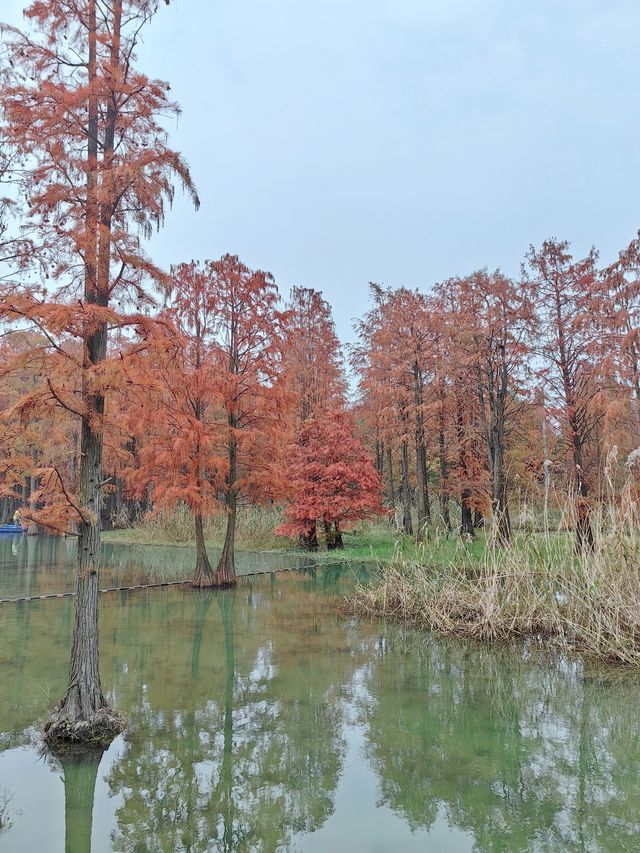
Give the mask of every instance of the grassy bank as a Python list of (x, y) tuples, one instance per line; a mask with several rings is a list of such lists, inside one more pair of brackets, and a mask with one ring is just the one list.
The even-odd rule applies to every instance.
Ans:
[[(315, 560), (330, 560), (343, 559), (356, 562), (388, 562), (399, 558), (416, 560), (422, 552), (411, 537), (398, 534), (388, 522), (381, 521), (377, 523), (361, 523), (352, 531), (343, 533), (344, 549), (340, 551), (327, 551), (322, 547), (313, 555)], [(193, 522), (189, 512), (181, 509), (168, 513), (161, 513), (130, 528), (103, 532), (104, 541), (124, 544), (147, 545), (194, 545)], [(276, 535), (274, 531), (282, 519), (281, 510), (270, 507), (246, 507), (239, 510), (236, 537), (237, 550), (245, 551), (283, 552), (294, 556), (309, 553), (298, 548), (296, 541)], [(205, 540), (212, 549), (221, 548), (224, 542), (225, 520), (222, 515), (208, 519), (205, 528)], [(451, 540), (443, 541), (439, 559), (443, 562), (450, 560), (462, 546), (455, 537)], [(482, 550), (482, 544), (477, 542), (464, 547), (465, 551), (479, 555)]]
[[(142, 545), (195, 545), (194, 523), (192, 513), (187, 508), (178, 508), (168, 512), (160, 512), (144, 519), (133, 526), (118, 530), (106, 531), (102, 534), (104, 541)], [(281, 521), (281, 513), (276, 507), (251, 507), (240, 508), (238, 515), (236, 537), (236, 544), (239, 550), (255, 550), (290, 549), (292, 544), (288, 539), (276, 535), (274, 531)], [(222, 515), (210, 517), (205, 522), (205, 539), (211, 547), (222, 547), (224, 540), (226, 518)]]
[(358, 588), (350, 603), (355, 613), (406, 622), (442, 633), (492, 642), (525, 637), (552, 644), (564, 651), (575, 651), (605, 660), (640, 666), (640, 539), (635, 526), (610, 524), (611, 518), (603, 516), (594, 522), (597, 534), (595, 551), (580, 557), (575, 553), (573, 538), (565, 532), (517, 536), (509, 547), (497, 548), (487, 545), (479, 551), (460, 550), (453, 559), (444, 562), (442, 546), (433, 540), (417, 559), (396, 559), (387, 566), (377, 581)]

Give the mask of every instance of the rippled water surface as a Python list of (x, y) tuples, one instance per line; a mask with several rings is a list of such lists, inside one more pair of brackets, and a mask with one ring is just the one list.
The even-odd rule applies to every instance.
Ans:
[[(341, 597), (353, 587), (354, 575), (366, 580), (366, 567), (345, 565), (245, 577), (234, 592), (196, 594), (176, 587), (105, 594), (101, 599), (101, 658), (104, 687), (129, 720), (129, 730), (104, 753), (58, 760), (40, 753), (38, 735), (49, 705), (64, 690), (73, 613), (73, 598), (0, 605), (0, 851), (27, 851), (135, 851), (300, 850), (305, 851), (640, 850), (640, 682), (635, 675), (582, 668), (579, 663), (435, 639), (397, 626), (356, 622), (340, 613)], [(73, 545), (62, 540), (0, 537), (0, 598), (64, 591), (72, 586)], [(181, 577), (190, 572), (190, 551), (179, 548), (134, 548), (120, 545), (105, 547), (103, 586)], [(283, 557), (245, 557), (246, 571), (284, 566)]]

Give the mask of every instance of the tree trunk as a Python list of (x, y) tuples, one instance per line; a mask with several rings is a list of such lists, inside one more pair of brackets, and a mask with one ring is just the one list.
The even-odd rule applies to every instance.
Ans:
[(237, 427), (237, 420), (233, 411), (228, 418), (229, 435), (228, 442), (228, 460), (229, 468), (227, 476), (227, 488), (226, 497), (227, 519), (225, 538), (223, 550), (214, 577), (214, 586), (226, 587), (235, 585), (237, 581), (235, 567), (235, 537), (237, 513), (237, 502), (238, 494), (236, 485), (238, 468), (237, 449), (237, 442), (234, 431)]
[(451, 531), (451, 523), (449, 505), (448, 472), (446, 457), (446, 448), (444, 427), (441, 422), (438, 438), (440, 478), (440, 511), (441, 517), (447, 531)]
[(577, 430), (572, 423), (573, 450), (576, 490), (576, 550), (582, 554), (585, 550), (593, 551), (595, 546), (592, 526), (590, 520), (590, 508), (588, 498), (588, 488), (584, 478), (582, 466), (582, 445)]
[(501, 444), (497, 443), (493, 450), (492, 493), (492, 507), (496, 538), (500, 544), (507, 544), (511, 537), (511, 525), (507, 497), (507, 484), (504, 472), (503, 450)]
[[(99, 668), (99, 634), (98, 611), (100, 550), (100, 507), (102, 468), (102, 428), (104, 409), (104, 399), (91, 394), (85, 381), (83, 385), (83, 399), (92, 416), (82, 417), (79, 505), (83, 513), (79, 528), (76, 584), (75, 617), (68, 688), (45, 726), (46, 737), (50, 742), (63, 741), (108, 743), (125, 727), (123, 718), (109, 709), (102, 690)], [(103, 359), (106, 346), (106, 329), (102, 328), (89, 338), (88, 351), (93, 364)]]
[(235, 536), (237, 509), (236, 504), (237, 500), (235, 492), (232, 489), (227, 499), (227, 521), (225, 539), (222, 553), (215, 573), (213, 577), (213, 585), (219, 587), (226, 587), (235, 585), (237, 581), (235, 567)]
[(332, 550), (343, 549), (344, 545), (341, 532), (338, 523), (333, 524), (325, 519), (324, 522), (324, 526), (327, 548), (327, 550)]
[(413, 364), (414, 383), (415, 425), (416, 467), (417, 491), (417, 511), (418, 515), (417, 526), (417, 541), (423, 541), (425, 533), (425, 529), (430, 520), (430, 503), (428, 489), (428, 474), (423, 411), (423, 376), (417, 359)]
[(317, 534), (316, 521), (309, 519), (307, 525), (307, 531), (299, 536), (299, 544), (302, 549), (314, 552), (317, 552), (319, 548)]
[[(458, 462), (461, 476), (468, 481), (468, 469), (466, 451), (466, 440), (462, 406), (459, 396), (456, 401), (456, 428), (458, 443)], [(461, 525), (460, 532), (462, 536), (466, 536), (470, 538), (475, 538), (475, 530), (471, 505), (471, 490), (466, 486), (462, 488), (460, 496), (461, 518)]]
[(30, 509), (31, 499), (30, 501), (31, 493), (31, 477), (27, 476), (23, 480), (21, 492), (22, 494), (21, 505), (23, 509), (28, 511)]
[(325, 537), (326, 545), (327, 550), (335, 550), (336, 547), (335, 542), (335, 535), (331, 523), (324, 518), (323, 523), (325, 533)]
[(196, 555), (196, 563), (195, 572), (191, 584), (192, 588), (204, 588), (214, 586), (214, 573), (210, 563), (206, 549), (203, 526), (203, 518), (201, 513), (196, 512), (194, 515), (195, 527)]
[(570, 359), (568, 355), (565, 332), (566, 326), (561, 297), (558, 287), (554, 286), (556, 326), (560, 370), (562, 377), (567, 424), (573, 457), (573, 467), (572, 478), (575, 485), (576, 497), (576, 549), (580, 554), (586, 548), (593, 551), (594, 545), (593, 532), (591, 526), (588, 499), (588, 488), (585, 482), (582, 464), (582, 451), (585, 441), (585, 435), (580, 426), (577, 414), (578, 408), (576, 389), (576, 378), (570, 367)]
[(402, 520), (403, 531), (409, 535), (413, 535), (413, 530), (411, 514), (411, 496), (409, 480), (409, 456), (408, 443), (405, 438), (402, 443), (401, 450), (401, 458), (402, 480), (401, 491), (403, 515)]
[(382, 444), (377, 437), (375, 443), (375, 448), (376, 470), (381, 478), (383, 473), (384, 457), (384, 449)]
[(466, 536), (470, 538), (475, 538), (475, 529), (472, 510), (470, 504), (470, 492), (468, 489), (464, 489), (461, 493), (460, 501), (461, 507), (461, 525), (460, 532), (462, 536)]
[(395, 491), (393, 469), (392, 449), (390, 445), (388, 445), (385, 450), (386, 483), (387, 499), (387, 503), (391, 508), (395, 508)]
[(426, 450), (422, 439), (417, 434), (416, 443), (416, 462), (417, 484), (417, 509), (418, 513), (417, 534), (417, 541), (423, 541), (425, 535), (425, 531), (430, 519), (431, 514), (428, 487), (428, 473), (426, 457)]
[[(565, 379), (566, 398), (568, 402), (569, 415), (568, 422), (570, 434), (573, 459), (573, 479), (576, 496), (576, 551), (581, 554), (585, 550), (594, 551), (594, 538), (590, 518), (590, 510), (588, 498), (588, 487), (585, 481), (582, 463), (582, 456), (583, 442), (575, 412), (576, 407), (571, 392), (571, 388), (568, 378)], [(569, 372), (565, 371), (566, 376)]]

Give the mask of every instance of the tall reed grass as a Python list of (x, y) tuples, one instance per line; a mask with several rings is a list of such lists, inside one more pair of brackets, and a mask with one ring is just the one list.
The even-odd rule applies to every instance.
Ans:
[(590, 518), (595, 538), (595, 549), (577, 553), (572, 532), (576, 523), (575, 500), (567, 499), (557, 528), (546, 527), (542, 532), (517, 533), (510, 544), (501, 547), (489, 534), (486, 547), (479, 554), (460, 547), (444, 566), (439, 558), (443, 547), (437, 536), (427, 543), (416, 560), (395, 559), (381, 573), (378, 581), (358, 587), (350, 603), (357, 614), (404, 621), (445, 634), (492, 642), (527, 637), (608, 661), (640, 666), (640, 516), (635, 482), (630, 477), (620, 494), (612, 491), (592, 510)]

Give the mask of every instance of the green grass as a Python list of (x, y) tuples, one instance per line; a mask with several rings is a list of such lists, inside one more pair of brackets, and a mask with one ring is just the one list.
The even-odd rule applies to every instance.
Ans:
[[(453, 561), (474, 561), (480, 559), (485, 547), (485, 540), (482, 534), (472, 542), (465, 544), (455, 532), (448, 537), (432, 535), (426, 543), (418, 545), (413, 538), (397, 532), (391, 523), (384, 521), (359, 523), (352, 531), (343, 532), (344, 549), (339, 551), (326, 551), (321, 538), (319, 551), (314, 554), (314, 560), (366, 562), (388, 563), (397, 559), (427, 562), (432, 565), (446, 565)], [(282, 520), (282, 511), (274, 507), (245, 507), (239, 511), (236, 543), (238, 551), (282, 552), (293, 556), (308, 555), (309, 552), (299, 549), (296, 541), (275, 534), (275, 529)], [(162, 513), (131, 528), (103, 532), (103, 541), (123, 544), (193, 546), (193, 522), (190, 514), (185, 508), (169, 513)], [(217, 516), (207, 521), (205, 532), (206, 544), (212, 548), (221, 548), (224, 540), (224, 516)]]

